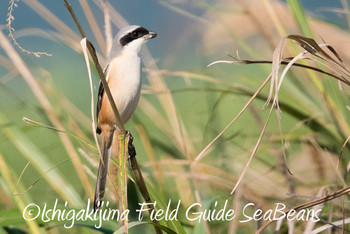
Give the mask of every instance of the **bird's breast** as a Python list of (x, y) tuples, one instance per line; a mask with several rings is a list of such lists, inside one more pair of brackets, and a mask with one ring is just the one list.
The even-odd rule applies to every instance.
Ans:
[(109, 69), (106, 76), (107, 81), (113, 97), (121, 117), (122, 121), (125, 123), (129, 120), (135, 111), (139, 100), (141, 88), (141, 62), (140, 57), (132, 54), (122, 54), (111, 61), (109, 65)]

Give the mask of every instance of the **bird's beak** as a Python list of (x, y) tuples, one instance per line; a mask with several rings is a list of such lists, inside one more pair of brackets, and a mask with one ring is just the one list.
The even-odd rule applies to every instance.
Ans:
[(149, 34), (148, 34), (143, 37), (147, 40), (157, 37), (158, 34), (155, 32), (150, 31)]

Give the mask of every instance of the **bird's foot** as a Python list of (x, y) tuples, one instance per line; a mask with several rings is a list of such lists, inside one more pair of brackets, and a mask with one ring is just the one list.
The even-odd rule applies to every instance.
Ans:
[(126, 131), (126, 135), (128, 138), (128, 151), (129, 157), (135, 157), (136, 155), (136, 150), (133, 144), (133, 139), (134, 139), (132, 135), (129, 131)]

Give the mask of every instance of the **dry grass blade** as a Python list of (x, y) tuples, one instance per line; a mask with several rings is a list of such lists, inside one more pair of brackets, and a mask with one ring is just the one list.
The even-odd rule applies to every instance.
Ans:
[(95, 118), (94, 119), (95, 115), (94, 109), (95, 111), (94, 104), (94, 97), (92, 80), (91, 73), (90, 65), (88, 57), (87, 48), (87, 42), (86, 38), (85, 38), (81, 40), (81, 44), (85, 61), (87, 68), (89, 80), (90, 89), (91, 105), (91, 116), (92, 130), (95, 142), (96, 145), (99, 153), (99, 157), (101, 161), (102, 162), (103, 162), (100, 148), (98, 142), (96, 131), (95, 132), (96, 127)]
[(287, 73), (294, 63), (298, 60), (303, 58), (306, 52), (304, 52), (300, 53), (291, 60), (287, 65), (282, 72), (280, 76), (279, 75), (280, 64), (281, 58), (279, 54), (280, 52), (282, 55), (282, 52), (284, 48), (284, 43), (280, 43), (275, 52), (274, 55), (272, 66), (272, 78), (269, 96), (267, 102), (266, 100), (265, 106), (267, 106), (271, 99), (273, 94), (273, 89), (274, 91), (274, 95), (273, 102), (272, 106), (276, 106), (277, 110), (278, 111), (276, 113), (279, 121), (281, 118), (280, 114), (279, 101), (278, 97), (279, 95), (279, 91), (281, 87), (283, 81)]
[(347, 23), (348, 29), (350, 26), (350, 18), (349, 5), (347, 1), (345, 0), (340, 0), (341, 4), (342, 3), (344, 10), (343, 9)]
[[(63, 175), (57, 170), (51, 170), (58, 167), (52, 164), (45, 154), (41, 151), (19, 130), (17, 126), (14, 126), (10, 128), (2, 128), (2, 132), (7, 139), (12, 142), (14, 147), (17, 148), (26, 160), (30, 161), (33, 166), (38, 172), (48, 183), (51, 188), (61, 197), (67, 201), (71, 204), (75, 206), (82, 206), (83, 202), (73, 186), (67, 182)], [(0, 111), (0, 125), (4, 126), (4, 123), (8, 122), (7, 118)], [(75, 159), (73, 158), (68, 158), (67, 161)], [(46, 172), (50, 171), (50, 173)]]
[[(42, 178), (42, 176), (38, 177), (26, 190), (21, 193), (15, 193), (14, 191), (19, 183), (25, 171), (29, 165), (30, 163), (30, 161), (28, 161), (28, 162), (22, 171), (19, 178), (18, 179), (15, 187), (12, 192), (13, 196), (21, 196), (26, 193), (36, 185)], [(72, 159), (68, 158), (57, 164), (53, 167), (48, 169), (44, 174), (46, 174), (53, 170), (57, 169), (59, 166), (71, 160)]]
[[(111, 16), (111, 22), (119, 28), (125, 27), (125, 26), (129, 25), (129, 24), (118, 11), (116, 11), (112, 5), (107, 1), (107, 7), (109, 11), (109, 15)], [(104, 11), (104, 7), (101, 2), (101, 0), (94, 0), (94, 3), (103, 11)]]
[(158, 120), (153, 123), (158, 127), (158, 128), (163, 130), (163, 132), (169, 136), (173, 136), (172, 135), (171, 129), (168, 128), (168, 124), (166, 120), (161, 114), (158, 109), (154, 107), (154, 105), (145, 98), (142, 96), (141, 95), (139, 103), (139, 107), (149, 118), (150, 119), (154, 119)]
[(83, 139), (72, 133), (68, 132), (65, 130), (61, 130), (51, 126), (47, 125), (44, 124), (37, 121), (35, 121), (26, 117), (23, 117), (22, 119), (25, 123), (33, 125), (33, 126), (45, 128), (49, 130), (51, 130), (59, 133), (63, 133), (72, 137), (73, 137), (78, 140), (86, 144), (95, 149), (97, 148), (89, 142)]
[(24, 3), (28, 5), (28, 7), (29, 7), (39, 15), (47, 22), (51, 25), (59, 32), (66, 37), (70, 38), (75, 41), (79, 41), (79, 38), (75, 32), (61, 21), (60, 19), (51, 12), (42, 4), (37, 0), (23, 0)]
[(236, 183), (233, 189), (230, 194), (231, 195), (233, 194), (239, 185), (241, 181), (245, 175), (248, 170), (250, 164), (253, 158), (257, 151), (264, 134), (268, 123), (271, 116), (272, 112), (274, 108), (275, 107), (271, 106), (270, 111), (268, 115), (267, 119), (264, 125), (262, 131), (261, 129), (260, 135), (248, 160), (245, 166)]
[[(317, 224), (310, 219), (307, 223), (304, 231), (305, 234), (310, 233), (311, 233), (311, 232), (315, 226)], [(317, 197), (320, 197), (325, 195), (327, 191), (326, 191), (325, 187), (322, 187), (319, 191), (317, 195)], [(324, 204), (322, 203), (317, 205), (312, 208), (313, 211), (316, 212), (316, 210), (322, 210), (324, 208)]]
[[(203, 204), (199, 191), (197, 188), (197, 183), (194, 183), (195, 187), (195, 195), (196, 199), (199, 203), (199, 204)], [(204, 224), (205, 233), (210, 233), (210, 229), (208, 223), (208, 221), (204, 220), (203, 224)], [(204, 208), (203, 205), (201, 205), (199, 209), (202, 211), (200, 212), (204, 212)], [(196, 173), (195, 175), (197, 176)]]
[(101, 3), (104, 14), (105, 28), (106, 45), (106, 49), (105, 53), (108, 54), (109, 54), (110, 50), (112, 46), (113, 40), (113, 36), (111, 24), (111, 17), (109, 12), (108, 3), (107, 5), (107, 0), (101, 0)]
[(141, 124), (137, 124), (136, 127), (136, 129), (138, 133), (138, 135), (145, 149), (146, 153), (148, 156), (149, 160), (153, 166), (154, 175), (159, 184), (159, 185), (163, 190), (164, 188), (164, 184), (163, 171), (159, 161), (157, 159), (156, 154), (154, 150), (153, 146), (145, 129)]
[[(240, 65), (259, 64), (272, 64), (273, 62), (269, 60), (247, 60), (233, 57), (229, 55), (229, 56), (233, 58), (233, 60), (219, 60), (212, 63), (207, 66), (209, 66), (214, 65), (219, 63), (223, 63), (236, 65)], [(319, 68), (299, 63), (293, 63), (293, 65), (291, 66), (298, 67), (299, 67), (311, 70), (327, 75), (336, 79), (350, 86), (350, 82), (345, 79), (341, 76), (328, 72)], [(292, 58), (286, 58), (280, 62), (283, 65), (288, 65), (291, 59)]]
[(266, 10), (267, 10), (268, 14), (272, 21), (274, 26), (275, 26), (279, 34), (280, 35), (284, 35), (286, 34), (286, 30), (283, 24), (283, 22), (279, 16), (279, 14), (280, 13), (276, 12), (276, 7), (272, 4), (270, 0), (264, 0), (262, 1), (264, 5)]
[(258, 89), (248, 101), (245, 105), (232, 121), (213, 139), (197, 156), (193, 162), (194, 163), (195, 163), (203, 159), (205, 156), (208, 150), (219, 137), (236, 121), (249, 106), (256, 97), (265, 86), (270, 80), (271, 78), (271, 74)]
[[(180, 119), (177, 112), (175, 103), (173, 98), (170, 92), (165, 93), (167, 94), (156, 95), (163, 108), (166, 114), (173, 131), (176, 140), (183, 154), (189, 159), (193, 154), (193, 147), (190, 143), (192, 142), (188, 139), (188, 135), (186, 129)], [(153, 72), (149, 74), (150, 78), (149, 79), (151, 87), (155, 90), (164, 90), (168, 91), (169, 90), (158, 70), (157, 66), (152, 62), (153, 60), (149, 51), (145, 47), (144, 53), (144, 57), (145, 65), (153, 70)]]
[[(330, 229), (329, 231), (331, 232), (331, 229), (335, 227), (340, 226), (344, 224), (349, 224), (350, 222), (350, 218), (346, 218), (346, 219), (341, 220), (330, 223), (317, 228), (318, 229), (314, 229), (314, 230), (308, 233), (313, 234), (315, 234), (323, 232), (329, 229)], [(343, 233), (347, 232), (349, 230), (344, 230), (343, 228)]]
[[(297, 211), (315, 206), (332, 200), (336, 198), (340, 197), (349, 193), (350, 191), (350, 186), (348, 186), (335, 192), (331, 194), (325, 196), (318, 199), (313, 200), (309, 202), (299, 205), (287, 210), (285, 213), (287, 214), (292, 209)], [(275, 220), (271, 220), (265, 224), (256, 232), (257, 234), (262, 233), (262, 231), (266, 229), (271, 223), (275, 222)]]
[[(21, 173), (12, 191), (12, 194), (15, 195), (14, 190), (16, 190), (16, 188), (20, 181), (23, 175), (27, 168), (30, 164), (30, 161), (27, 162), (27, 163), (21, 172)], [(31, 187), (24, 192), (26, 192), (34, 185), (30, 186)]]
[(291, 39), (299, 43), (300, 46), (310, 53), (316, 56), (323, 56), (324, 58), (334, 62), (340, 65), (343, 61), (341, 60), (339, 56), (332, 47), (328, 45), (327, 47), (333, 54), (338, 60), (338, 62), (329, 55), (319, 46), (314, 39), (298, 35), (290, 35), (285, 38), (287, 38)]
[[(249, 106), (251, 103), (270, 80), (271, 80), (272, 74), (270, 74), (264, 82), (258, 89), (241, 110), (231, 122), (213, 139), (197, 156), (196, 158), (191, 165), (191, 170), (194, 170), (196, 163), (203, 159), (206, 154), (207, 151), (220, 136), (236, 121)], [(260, 144), (262, 138), (265, 132), (266, 127), (270, 118), (274, 105), (273, 105), (270, 110), (267, 120), (261, 132), (257, 142), (250, 157), (247, 162), (241, 174), (232, 191), (231, 190), (231, 194), (233, 194), (235, 190), (236, 190), (247, 171), (252, 160)]]
[[(1, 180), (3, 184), (4, 184), (9, 188), (13, 186), (15, 182), (15, 178), (18, 176), (13, 175), (12, 171), (10, 169), (4, 159), (4, 158), (0, 152), (0, 169)], [(32, 233), (37, 234), (42, 233), (42, 232), (38, 224), (32, 219), (25, 219), (26, 224), (27, 222), (28, 230)], [(15, 199), (15, 202), (17, 206), (20, 210), (24, 210), (26, 205), (25, 203), (29, 201), (29, 200), (28, 196), (24, 196), (20, 199)], [(21, 190), (25, 190), (21, 186), (17, 186), (18, 184), (15, 186), (15, 190), (21, 193)], [(0, 217), (0, 223), (4, 220), (6, 220), (6, 217)], [(28, 211), (23, 214), (27, 217), (31, 217), (28, 215), (30, 215)]]
[(210, 22), (210, 21), (202, 17), (199, 17), (185, 10), (180, 8), (169, 2), (164, 0), (158, 0), (158, 2), (162, 5), (179, 14), (184, 16), (185, 17), (195, 21), (199, 23), (205, 24), (209, 24)]
[[(336, 73), (336, 75), (318, 68), (307, 65), (294, 62), (292, 65), (316, 71), (330, 76), (350, 86), (350, 81), (346, 77), (350, 78), (350, 71), (349, 71), (336, 51), (332, 46), (325, 44), (318, 44), (314, 39), (305, 37), (298, 35), (289, 35), (282, 38), (279, 44), (274, 52), (273, 61), (261, 60), (245, 60), (233, 58), (233, 61), (229, 61), (225, 60), (216, 61), (210, 64), (211, 65), (218, 63), (243, 64), (252, 64), (259, 63), (257, 64), (272, 63), (273, 65), (273, 76), (272, 80), (278, 77), (278, 73), (280, 64), (286, 65), (290, 64), (291, 58), (282, 59), (282, 56), (285, 44), (286, 39), (290, 39), (295, 41), (308, 53), (316, 57), (321, 59), (325, 64), (329, 68)], [(332, 54), (328, 54), (322, 47), (326, 47)]]
[[(345, 147), (348, 143), (350, 139), (350, 136), (348, 136), (343, 145), (341, 149), (337, 163), (337, 168), (339, 168), (339, 164), (342, 157), (343, 151)], [(346, 171), (344, 177), (346, 182), (346, 175), (349, 173), (350, 169), (350, 161), (347, 166)]]
[(290, 35), (286, 37), (295, 41), (303, 48), (311, 54), (323, 60), (327, 63), (332, 67), (333, 67), (335, 71), (338, 71), (340, 75), (345, 81), (349, 86), (349, 80), (342, 75), (343, 73), (346, 77), (350, 77), (350, 71), (347, 69), (342, 60), (337, 53), (334, 48), (329, 45), (324, 45), (330, 50), (331, 54), (331, 55), (325, 52), (321, 47), (314, 39), (305, 37), (298, 35)]
[(101, 51), (106, 52), (106, 43), (101, 32), (100, 28), (97, 23), (95, 18), (87, 1), (88, 0), (79, 0), (81, 6), (87, 19), (91, 29), (95, 36), (97, 42), (101, 50)]
[[(182, 79), (188, 78), (196, 80), (204, 81), (210, 83), (217, 84), (221, 85), (225, 87), (233, 87), (235, 86), (231, 83), (220, 79), (216, 79), (212, 77), (205, 75), (193, 72), (187, 71), (179, 71), (161, 70), (157, 70), (157, 72), (159, 75), (163, 75), (171, 77), (175, 76), (180, 77), (184, 78)], [(144, 71), (148, 73), (152, 73), (154, 71), (151, 69), (145, 68)], [(217, 61), (208, 65), (208, 67), (215, 64), (220, 62), (221, 61)]]

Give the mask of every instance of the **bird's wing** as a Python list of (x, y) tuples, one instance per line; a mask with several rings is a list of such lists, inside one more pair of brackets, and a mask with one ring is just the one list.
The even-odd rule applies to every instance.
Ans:
[(99, 89), (97, 101), (97, 110), (96, 117), (98, 118), (101, 108), (102, 104), (102, 101), (104, 93), (104, 87), (101, 81), (100, 80)]
[[(97, 120), (99, 115), (101, 109), (103, 97), (104, 95), (104, 91), (105, 93), (104, 87), (101, 81), (100, 80), (99, 86), (99, 90), (97, 99), (96, 114)], [(105, 78), (109, 69), (109, 65), (105, 68), (104, 74)], [(101, 130), (99, 126), (97, 126), (96, 133), (100, 134), (101, 132)]]

